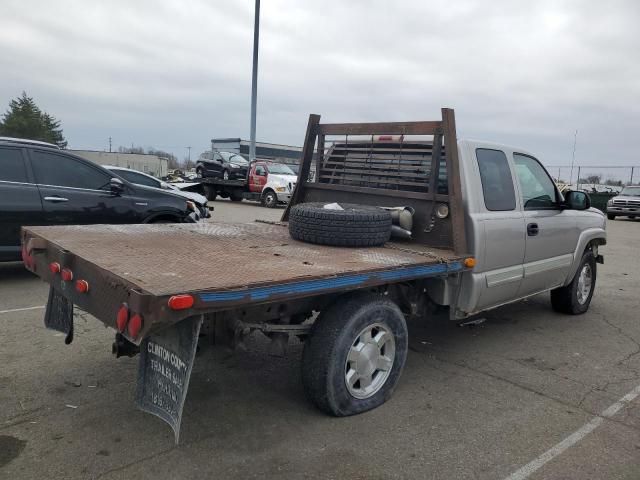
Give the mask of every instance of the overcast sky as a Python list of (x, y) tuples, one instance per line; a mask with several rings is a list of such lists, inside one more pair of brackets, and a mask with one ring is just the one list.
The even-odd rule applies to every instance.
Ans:
[[(570, 164), (574, 132), (578, 128), (576, 159), (579, 164), (640, 164), (640, 1), (539, 1), (325, 0), (321, 2), (286, 0), (262, 0), (257, 137), (259, 141), (301, 145), (309, 112), (321, 114), (324, 121), (371, 121), (437, 119), (442, 106), (455, 107), (459, 136), (516, 144), (537, 154), (547, 165)], [(132, 144), (168, 149), (183, 158), (189, 144), (195, 156), (207, 147), (210, 137), (249, 137), (253, 0), (123, 0), (97, 1), (3, 0), (0, 21), (0, 111), (24, 90), (44, 109), (60, 119), (71, 148), (107, 149), (110, 135), (115, 146)]]

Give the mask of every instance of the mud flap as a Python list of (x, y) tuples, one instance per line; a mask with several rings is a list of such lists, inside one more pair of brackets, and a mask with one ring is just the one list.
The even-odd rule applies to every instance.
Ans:
[(73, 304), (67, 298), (62, 295), (52, 287), (50, 287), (48, 299), (45, 312), (44, 323), (46, 328), (55, 330), (66, 334), (65, 340), (65, 344), (70, 344), (73, 340)]
[(178, 444), (182, 414), (197, 346), (200, 328), (202, 323), (202, 316), (196, 316), (182, 321), (155, 334), (148, 336), (141, 342), (136, 397), (137, 406), (142, 410), (157, 416), (169, 424), (174, 432), (176, 445)]

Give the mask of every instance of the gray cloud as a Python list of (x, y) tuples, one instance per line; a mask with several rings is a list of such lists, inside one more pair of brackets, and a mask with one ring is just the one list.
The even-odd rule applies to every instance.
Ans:
[[(284, 0), (263, 0), (259, 81), (258, 138), (264, 141), (301, 144), (308, 113), (321, 113), (326, 121), (367, 121), (437, 118), (441, 105), (455, 107), (460, 135), (515, 144), (537, 153), (547, 164), (569, 164), (575, 128), (579, 130), (576, 158), (580, 164), (639, 164), (637, 140), (640, 123), (639, 3), (632, 1), (557, 1), (521, 2), (505, 1), (353, 1), (296, 2)], [(183, 157), (186, 144), (203, 151), (212, 136), (248, 136), (253, 3), (228, 0), (105, 2), (4, 0), (0, 28), (0, 101), (4, 104), (25, 89), (43, 107), (61, 120), (71, 146), (104, 148), (110, 135), (117, 144), (164, 147)]]

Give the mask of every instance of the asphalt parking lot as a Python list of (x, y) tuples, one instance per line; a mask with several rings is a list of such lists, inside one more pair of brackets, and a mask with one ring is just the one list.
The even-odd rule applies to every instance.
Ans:
[[(183, 420), (180, 446), (175, 446), (171, 429), (158, 419), (134, 408), (136, 359), (115, 359), (110, 352), (113, 333), (88, 315), (77, 315), (74, 344), (65, 347), (62, 334), (44, 329), (42, 321), (48, 287), (17, 264), (0, 265), (0, 478), (155, 478), (214, 478), (218, 479), (279, 478), (383, 479), (392, 478), (464, 479), (640, 479), (640, 285), (640, 220), (608, 221), (609, 244), (601, 249), (606, 263), (599, 266), (597, 286), (590, 312), (577, 318), (553, 313), (546, 294), (488, 313), (481, 325), (459, 326), (437, 317), (431, 324), (411, 324), (410, 350), (404, 374), (393, 398), (380, 408), (358, 416), (338, 419), (322, 415), (305, 399), (299, 377), (301, 345), (293, 345), (287, 359), (268, 357), (265, 341), (256, 334), (249, 352), (233, 354), (223, 351), (205, 351), (196, 358)], [(283, 210), (269, 210), (254, 204), (217, 201), (212, 220), (236, 221), (277, 220)]]

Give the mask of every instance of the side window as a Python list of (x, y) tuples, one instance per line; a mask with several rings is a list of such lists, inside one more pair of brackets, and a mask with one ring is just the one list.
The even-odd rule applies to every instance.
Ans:
[(503, 151), (488, 149), (476, 149), (476, 156), (479, 168), (485, 205), (488, 210), (493, 211), (507, 211), (514, 210), (516, 205), (514, 187), (510, 169), (506, 156)]
[(47, 185), (80, 188), (97, 190), (108, 186), (111, 176), (77, 159), (70, 157), (42, 151), (32, 151), (31, 154), (33, 168), (37, 183)]
[(22, 153), (20, 149), (10, 148), (0, 148), (0, 181), (20, 182), (27, 183), (28, 179)]
[(257, 165), (255, 171), (255, 175), (260, 176), (265, 176), (266, 174), (265, 168), (261, 165)]
[(135, 184), (153, 187), (160, 188), (160, 182), (143, 175), (134, 172), (118, 170), (115, 173), (125, 179)]
[(555, 186), (553, 182), (546, 171), (538, 161), (532, 157), (521, 154), (514, 153), (514, 160), (516, 168), (516, 174), (520, 185), (524, 208), (526, 209), (547, 208), (555, 208), (558, 200)]

